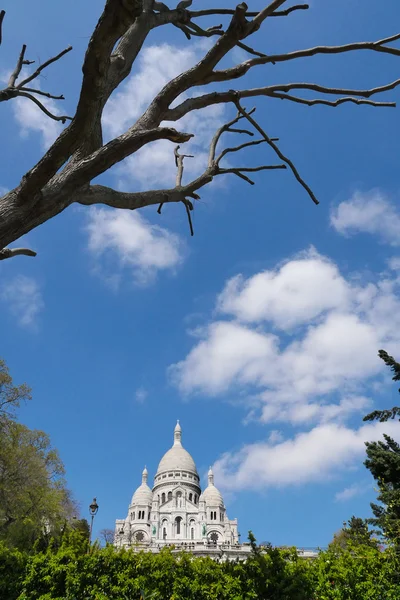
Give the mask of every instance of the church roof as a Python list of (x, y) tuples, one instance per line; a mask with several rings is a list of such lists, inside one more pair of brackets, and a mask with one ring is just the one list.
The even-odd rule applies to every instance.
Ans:
[(152, 491), (147, 483), (148, 473), (146, 466), (142, 473), (142, 484), (140, 485), (132, 496), (131, 505), (147, 505), (152, 503), (153, 495)]
[(219, 490), (215, 487), (214, 482), (214, 477), (213, 472), (211, 466), (208, 473), (208, 485), (201, 495), (199, 501), (205, 501), (207, 506), (224, 506), (223, 497)]
[(181, 441), (181, 427), (178, 421), (174, 431), (174, 441), (173, 445), (163, 456), (158, 466), (156, 476), (162, 472), (173, 470), (179, 470), (188, 471), (198, 475), (196, 466), (194, 460), (187, 450), (183, 448)]

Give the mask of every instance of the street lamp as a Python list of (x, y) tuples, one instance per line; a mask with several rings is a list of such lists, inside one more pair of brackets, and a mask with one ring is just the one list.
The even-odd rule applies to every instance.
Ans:
[(96, 501), (96, 498), (94, 498), (92, 503), (89, 506), (89, 511), (91, 516), (91, 520), (89, 536), (89, 546), (90, 548), (92, 534), (93, 524), (94, 518), (98, 511), (99, 507)]

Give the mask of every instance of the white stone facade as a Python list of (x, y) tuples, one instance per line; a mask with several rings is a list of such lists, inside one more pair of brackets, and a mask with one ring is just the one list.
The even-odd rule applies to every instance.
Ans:
[(229, 520), (222, 496), (214, 484), (214, 478), (211, 467), (208, 474), (208, 485), (205, 490), (201, 491), (199, 475), (192, 457), (182, 446), (182, 432), (178, 421), (174, 431), (174, 443), (160, 461), (154, 480), (153, 489), (148, 486), (148, 473), (146, 467), (142, 474), (142, 482), (133, 495), (126, 518), (116, 521), (115, 546), (158, 552), (164, 546), (173, 546), (177, 550), (185, 549), (197, 555), (216, 555), (223, 559), (245, 558), (249, 552), (249, 544), (239, 544), (237, 519)]

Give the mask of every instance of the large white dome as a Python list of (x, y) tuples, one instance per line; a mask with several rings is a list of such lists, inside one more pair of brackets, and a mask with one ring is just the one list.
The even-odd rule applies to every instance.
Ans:
[(163, 472), (177, 470), (188, 471), (197, 475), (198, 475), (195, 463), (189, 452), (182, 447), (181, 440), (181, 428), (178, 421), (174, 431), (174, 443), (171, 449), (166, 452), (159, 463), (156, 476)]

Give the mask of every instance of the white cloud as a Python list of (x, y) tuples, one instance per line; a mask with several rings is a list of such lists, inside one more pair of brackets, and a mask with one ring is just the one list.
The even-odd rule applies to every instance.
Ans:
[[(380, 373), (384, 366), (377, 356), (377, 351), (382, 347), (394, 354), (400, 350), (400, 314), (399, 281), (382, 276), (378, 281), (363, 284), (360, 279), (345, 279), (336, 266), (312, 250), (270, 271), (260, 273), (246, 280), (241, 276), (228, 282), (217, 301), (217, 309), (232, 314), (237, 319), (224, 320), (220, 319), (199, 330), (198, 339), (186, 358), (170, 368), (173, 380), (182, 393), (201, 393), (214, 396), (233, 393), (249, 406), (252, 419), (257, 418), (264, 422), (279, 421), (291, 422), (297, 426), (307, 422), (342, 422), (367, 408), (372, 401), (365, 396), (374, 390), (372, 379)], [(299, 326), (295, 329), (287, 329), (295, 324)]]
[(325, 482), (343, 470), (353, 468), (360, 460), (365, 452), (365, 442), (379, 439), (384, 432), (398, 439), (400, 435), (400, 424), (396, 422), (363, 425), (357, 430), (334, 424), (320, 425), (309, 431), (300, 433), (293, 438), (276, 443), (262, 442), (247, 445), (237, 452), (224, 454), (213, 466), (216, 481), (222, 488), (230, 490), (271, 488), (315, 482)]
[[(111, 210), (99, 208), (94, 208), (89, 211), (89, 222), (87, 226), (87, 231), (89, 236), (88, 245), (89, 250), (95, 258), (97, 264), (104, 268), (103, 274), (116, 284), (123, 269), (130, 271), (136, 283), (144, 285), (152, 281), (158, 271), (172, 271), (180, 265), (184, 258), (185, 250), (180, 238), (166, 229), (152, 224), (139, 213), (126, 210)], [(112, 275), (107, 274), (107, 263), (112, 270)]]
[(205, 339), (201, 340), (191, 351), (185, 360), (171, 367), (170, 374), (183, 393), (200, 390), (212, 395), (225, 391), (235, 382), (244, 384), (259, 381), (265, 369), (265, 364), (275, 356), (275, 337), (252, 331), (236, 323), (217, 322), (212, 324), (202, 332), (198, 331), (199, 335), (203, 334)]
[(135, 393), (135, 401), (141, 404), (145, 402), (148, 396), (148, 391), (143, 387), (141, 387), (137, 389)]
[[(202, 41), (194, 44), (189, 48), (184, 48), (165, 43), (158, 46), (154, 45), (144, 49), (138, 57), (137, 70), (111, 99), (106, 106), (103, 119), (104, 130), (108, 136), (113, 137), (122, 133), (131, 126), (146, 109), (151, 101), (167, 82), (195, 64), (204, 53), (204, 45)], [(162, 140), (147, 145), (119, 165), (116, 172), (120, 180), (120, 186), (123, 187), (134, 181), (142, 187), (171, 186), (175, 183), (176, 171), (173, 151), (174, 145), (167, 141)], [(178, 124), (168, 122), (167, 125), (195, 134), (194, 138), (184, 145), (184, 153), (194, 155), (194, 159), (186, 158), (184, 164), (184, 179), (195, 177), (206, 165), (207, 157), (207, 148), (216, 129), (220, 126), (225, 109), (217, 105), (190, 114), (181, 119)], [(181, 101), (188, 96), (184, 95), (178, 100)]]
[(335, 494), (335, 501), (340, 502), (344, 502), (349, 500), (355, 497), (363, 494), (372, 487), (368, 484), (355, 483), (350, 486), (343, 489)]
[(288, 261), (279, 268), (274, 270), (264, 271), (246, 279), (241, 274), (229, 280), (218, 299), (218, 307), (220, 312), (230, 314), (243, 321), (250, 322), (268, 320), (274, 323), (278, 327), (284, 329), (307, 322), (317, 317), (322, 313), (334, 308), (347, 306), (349, 298), (349, 288), (346, 282), (340, 274), (336, 265), (327, 259), (317, 254), (313, 249), (296, 259)]
[(331, 213), (331, 223), (338, 232), (344, 235), (349, 235), (361, 232), (379, 235), (382, 240), (394, 246), (400, 245), (400, 214), (395, 205), (388, 200), (380, 190), (373, 190), (367, 193), (356, 192), (349, 200), (340, 203)]
[(0, 298), (3, 303), (16, 318), (20, 326), (27, 328), (34, 329), (37, 327), (37, 321), (40, 311), (44, 308), (44, 304), (39, 286), (33, 278), (20, 275), (12, 279), (3, 283), (0, 288)]

